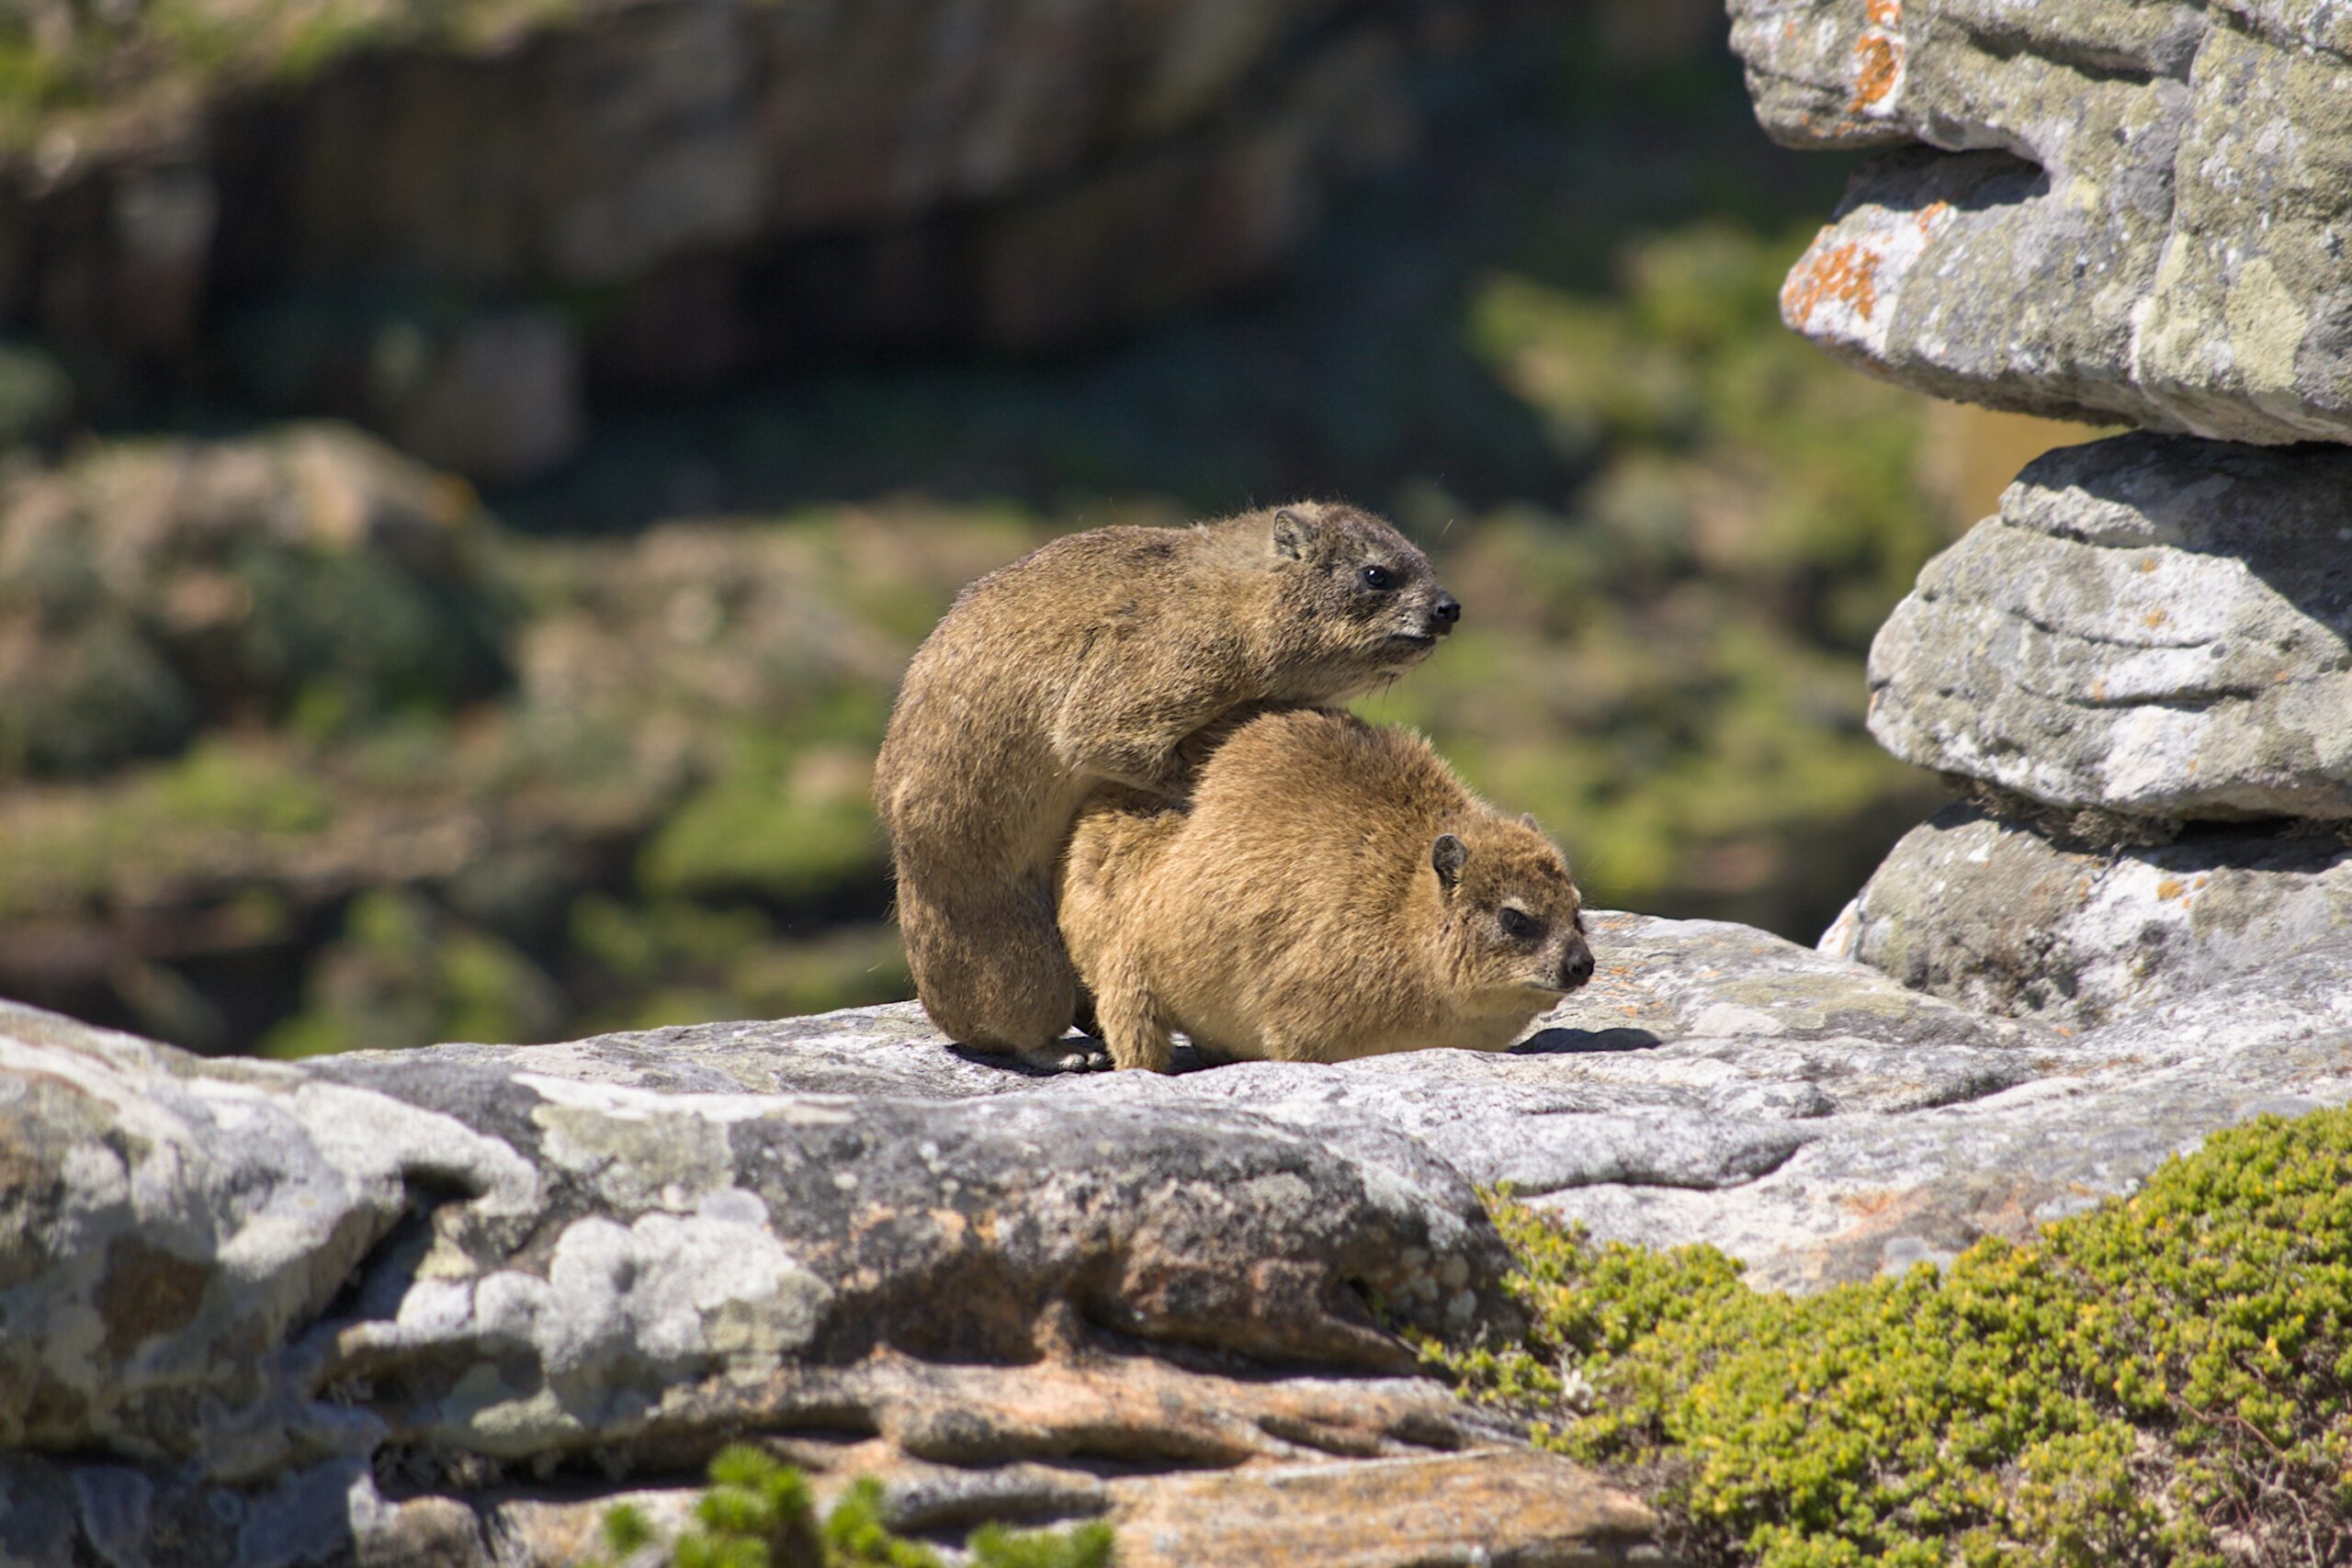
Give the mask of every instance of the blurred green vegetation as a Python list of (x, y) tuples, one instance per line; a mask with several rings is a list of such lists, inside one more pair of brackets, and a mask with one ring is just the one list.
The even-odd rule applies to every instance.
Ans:
[(1809, 942), (1940, 791), (1870, 743), (1862, 727), (1867, 641), (1928, 557), (1969, 520), (1949, 497), (1979, 484), (1924, 401), (1833, 365), (1779, 325), (1777, 286), (1841, 175), (1764, 144), (1721, 39), (1619, 59), (1602, 25), (1577, 18), (1431, 79), (1427, 155), (1359, 193), (1276, 292), (1057, 361), (815, 367), (783, 389), (602, 412), (591, 453), (556, 479), (478, 503), (471, 492), (345, 431), (303, 426), (249, 442), (99, 442), (63, 461), (0, 468), (0, 991), (209, 1049), (318, 1050), (465, 1037), (519, 1039), (856, 1005), (909, 994), (868, 790), (871, 761), (902, 665), (962, 584), (1058, 533), (1117, 521), (1167, 524), (1298, 494), (1340, 494), (1389, 513), (1428, 547), (1468, 609), (1463, 628), (1424, 669), (1358, 705), (1370, 718), (1420, 727), (1497, 805), (1539, 815), (1599, 905), (1744, 920)]
[(28, 142), (40, 132), (98, 116), (121, 118), (246, 83), (298, 81), (357, 51), (397, 45), (493, 39), (577, 9), (578, 0), (137, 0), (122, 5), (88, 5), (76, 0), (19, 0), (0, 13), (0, 151)]
[[(670, 1568), (944, 1568), (941, 1552), (893, 1531), (886, 1492), (871, 1476), (853, 1482), (820, 1517), (806, 1476), (754, 1447), (737, 1444), (714, 1457), (708, 1470), (708, 1485), (696, 1498), (688, 1525), (666, 1541), (642, 1509), (625, 1503), (606, 1511), (603, 1523), (604, 1544), (618, 1558), (630, 1561), (651, 1547)], [(970, 1568), (1114, 1568), (1116, 1555), (1114, 1528), (1102, 1521), (1089, 1521), (1058, 1529), (1014, 1529), (991, 1522), (972, 1532), (967, 1546)], [(593, 1560), (592, 1568), (606, 1568), (606, 1560)]]
[(1817, 883), (1818, 840), (1856, 820), (1905, 815), (1930, 797), (1864, 734), (1860, 660), (1876, 627), (1953, 526), (1918, 478), (1924, 421), (1914, 400), (1840, 369), (1776, 325), (1777, 286), (1805, 236), (1756, 234), (1713, 218), (1624, 244), (1611, 293), (1582, 295), (1506, 272), (1485, 280), (1470, 299), (1466, 332), (1482, 357), (1592, 476), (1564, 508), (1520, 504), (1442, 528), (1434, 545), (1447, 576), (1473, 613), (1442, 657), (1363, 707), (1371, 716), (1421, 727), (1476, 784), (1510, 809), (1532, 809), (1568, 844), (1589, 897), (1605, 905), (1746, 917), (1808, 940), (1826, 919), (1841, 885)]

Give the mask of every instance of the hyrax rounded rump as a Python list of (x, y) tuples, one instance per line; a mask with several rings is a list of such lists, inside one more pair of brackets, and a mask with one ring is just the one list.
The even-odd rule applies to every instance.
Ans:
[(1081, 813), (1063, 865), (1061, 928), (1116, 1065), (1165, 1070), (1179, 1030), (1208, 1057), (1331, 1062), (1423, 1046), (1503, 1050), (1543, 1011), (1591, 976), (1580, 897), (1562, 855), (1529, 819), (1508, 820), (1471, 795), (1424, 739), (1336, 713), (1289, 709), (1243, 721), (1202, 763), (1188, 808), (1169, 808), (1138, 797), (1102, 796)]
[(898, 910), (919, 996), (933, 1021), (951, 1037), (978, 1048), (1043, 1055), (1073, 1021), (1077, 984), (1054, 919), (1054, 869), (1079, 806), (1107, 784), (1170, 799), (1188, 786), (1187, 740), (1249, 705), (1325, 704), (1362, 693), (1413, 667), (1459, 619), (1460, 604), (1437, 583), (1426, 558), (1385, 521), (1344, 504), (1304, 502), (1185, 528), (1113, 527), (1062, 537), (968, 586), (912, 659), (876, 763), (876, 805), (893, 852)]

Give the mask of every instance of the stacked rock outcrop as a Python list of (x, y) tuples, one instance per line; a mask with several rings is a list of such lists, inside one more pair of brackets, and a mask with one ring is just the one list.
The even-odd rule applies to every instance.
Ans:
[(1969, 1005), (2093, 1024), (2257, 967), (2303, 945), (2352, 942), (2352, 455), (2326, 443), (2352, 443), (2352, 25), (2332, 9), (2235, 3), (2025, 7), (1955, 0), (1871, 0), (1866, 6), (1734, 0), (1735, 33), (1766, 129), (1792, 146), (1891, 148), (1859, 171), (1843, 208), (1788, 278), (1782, 310), (1791, 326), (1867, 369), (1927, 391), (2008, 408), (2138, 424), (2145, 431), (2056, 452), (2028, 467), (1992, 517), (1930, 565), (1877, 639), (1871, 660), (1871, 732), (1895, 754), (1961, 781), (1975, 796), (1905, 838), (1823, 943)]
[(1839, 213), (1791, 275), (1783, 303), (1791, 324), (1835, 352), (1926, 391), (2007, 408), (2257, 443), (2352, 439), (2352, 309), (2342, 244), (2351, 211), (2352, 18), (2338, 7), (2231, 0), (2093, 0), (2043, 6), (1989, 0), (1731, 0), (1735, 37), (1765, 130), (1791, 147), (1896, 149), (1860, 172)]

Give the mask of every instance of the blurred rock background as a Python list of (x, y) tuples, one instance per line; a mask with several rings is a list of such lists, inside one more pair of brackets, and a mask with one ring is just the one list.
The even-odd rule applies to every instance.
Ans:
[(0, 17), (0, 993), (210, 1051), (294, 1053), (808, 1011), (908, 995), (867, 791), (870, 760), (903, 661), (961, 583), (1063, 529), (1187, 518), (1308, 492), (1385, 509), (1431, 549), (1469, 616), (1441, 659), (1362, 708), (1427, 730), (1480, 789), (1553, 829), (1600, 905), (1746, 920), (1809, 942), (1944, 791), (1864, 733), (1864, 650), (1926, 558), (1984, 513), (2026, 458), (2086, 430), (1933, 403), (1842, 369), (1779, 324), (1777, 290), (1849, 169), (1774, 151), (1757, 130), (1713, 0), (21, 0)]

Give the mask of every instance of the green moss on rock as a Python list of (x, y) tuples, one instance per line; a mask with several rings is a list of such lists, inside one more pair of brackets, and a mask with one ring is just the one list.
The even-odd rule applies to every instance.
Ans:
[(1521, 1262), (1512, 1285), (1536, 1325), (1523, 1343), (1441, 1355), (1472, 1390), (1528, 1411), (1538, 1440), (1588, 1461), (1628, 1467), (1652, 1480), (1700, 1560), (1754, 1562), (1763, 1568), (1819, 1568), (1865, 1562), (1927, 1565), (2322, 1563), (2352, 1561), (2352, 1111), (2268, 1119), (2215, 1134), (2199, 1154), (2168, 1162), (2138, 1195), (2050, 1225), (2030, 1244), (1984, 1241), (1952, 1264), (1796, 1299), (1747, 1289), (1735, 1262), (1705, 1247), (1660, 1253), (1590, 1240), (1505, 1199), (1496, 1214)]

